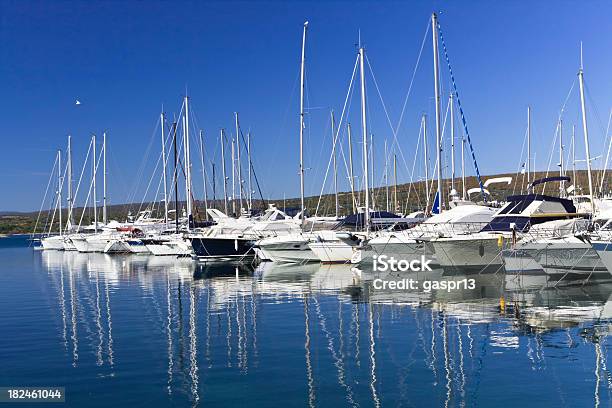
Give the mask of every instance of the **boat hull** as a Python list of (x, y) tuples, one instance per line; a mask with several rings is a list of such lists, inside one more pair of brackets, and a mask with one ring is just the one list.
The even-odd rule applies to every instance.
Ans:
[(385, 243), (383, 242), (370, 243), (354, 251), (351, 261), (352, 264), (368, 265), (373, 264), (373, 256), (383, 256), (392, 257), (398, 260), (403, 260), (410, 261), (415, 260), (420, 260), (422, 255), (431, 261), (430, 265), (439, 265), (431, 246), (422, 241), (406, 242), (394, 242), (390, 241)]
[(64, 250), (64, 237), (60, 236), (52, 236), (41, 239), (41, 244), (44, 250)]
[(352, 246), (345, 242), (340, 240), (336, 241), (330, 241), (310, 242), (308, 245), (310, 249), (319, 260), (323, 263), (346, 263), (350, 262), (353, 256), (354, 249), (357, 246)]
[(199, 261), (210, 262), (241, 262), (245, 263), (252, 262), (255, 258), (254, 248), (255, 240), (244, 238), (222, 237), (189, 237), (193, 250), (193, 258)]
[(256, 247), (261, 251), (263, 260), (270, 260), (277, 263), (296, 263), (319, 262), (319, 258), (315, 255), (308, 245), (308, 240), (294, 240), (288, 241), (263, 244)]
[(475, 269), (493, 267), (501, 267), (503, 262), (497, 236), (491, 237), (483, 237), (439, 239), (431, 241), (437, 258), (439, 263), (442, 268)]

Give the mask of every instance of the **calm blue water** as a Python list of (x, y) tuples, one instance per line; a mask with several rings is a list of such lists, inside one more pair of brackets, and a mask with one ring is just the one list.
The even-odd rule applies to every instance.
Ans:
[[(0, 239), (0, 386), (66, 386), (67, 406), (335, 406), (528, 406), (611, 406), (612, 375), (608, 368), (612, 285), (601, 284), (552, 289), (523, 289), (530, 282), (519, 282), (501, 273), (476, 276), (476, 289), (447, 292), (400, 291), (388, 292), (373, 290), (370, 274), (342, 266), (277, 267), (267, 264), (254, 271), (196, 266), (191, 260), (141, 256), (120, 256), (32, 251), (24, 238)], [(499, 309), (500, 296), (507, 302), (504, 312)]]

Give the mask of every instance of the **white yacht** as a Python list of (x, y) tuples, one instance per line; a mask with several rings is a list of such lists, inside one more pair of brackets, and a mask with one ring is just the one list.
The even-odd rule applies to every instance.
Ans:
[(288, 234), (297, 232), (301, 230), (298, 220), (288, 216), (273, 205), (272, 203), (262, 216), (251, 218), (242, 217), (235, 219), (217, 214), (217, 224), (200, 232), (195, 232), (187, 235), (193, 249), (193, 257), (202, 261), (249, 261), (255, 258), (255, 242), (263, 238)]
[[(321, 263), (347, 263), (351, 261), (355, 250), (360, 247), (369, 234), (365, 232), (366, 228), (365, 211), (357, 214), (350, 215), (339, 222), (332, 230), (320, 231), (313, 234), (314, 236), (307, 245)], [(387, 212), (382, 212), (369, 211), (370, 227), (373, 231), (379, 231), (389, 227), (402, 220), (398, 215)]]
[[(534, 225), (554, 220), (575, 218), (585, 215), (577, 213), (572, 200), (538, 194), (529, 193), (525, 195), (509, 196), (505, 205), (497, 211), (490, 222), (481, 231), (474, 233), (468, 233), (446, 237), (439, 237), (431, 240), (439, 264), (444, 268), (470, 268), (501, 267), (503, 260), (501, 252), (504, 248), (504, 244), (511, 241), (526, 232)], [(547, 182), (563, 180), (568, 182), (570, 177), (551, 177), (534, 181), (530, 187), (530, 191), (537, 185)]]
[[(533, 226), (530, 230), (523, 235), (520, 241), (516, 244), (514, 249), (504, 251), (503, 257), (507, 272), (529, 271), (538, 268), (528, 262), (532, 259), (545, 273), (563, 276), (583, 275), (588, 276), (592, 274), (606, 272), (606, 268), (602, 262), (599, 255), (593, 248), (587, 233), (590, 223), (589, 219), (579, 218), (578, 219), (560, 220), (551, 221)], [(517, 268), (522, 266), (522, 271)]]
[(426, 243), (432, 238), (477, 232), (491, 221), (496, 209), (490, 207), (474, 204), (470, 202), (465, 202), (448, 210), (428, 218), (411, 228), (398, 231), (392, 229), (382, 231), (368, 241), (361, 247), (355, 250), (351, 262), (356, 264), (369, 263), (373, 262), (373, 256), (385, 255), (408, 261), (419, 258), (423, 255), (432, 260), (432, 264), (438, 264), (431, 246)]

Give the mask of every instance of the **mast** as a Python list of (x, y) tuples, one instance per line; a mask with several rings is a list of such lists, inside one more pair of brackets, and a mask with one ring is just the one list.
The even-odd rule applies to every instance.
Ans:
[(439, 79), (439, 70), (438, 39), (437, 16), (433, 12), (432, 17), (433, 54), (434, 78), (434, 82), (435, 118), (437, 166), (437, 191), (439, 199), (439, 211), (441, 212), (444, 207), (444, 198), (442, 194), (442, 174), (441, 169), (442, 165), (441, 156), (442, 149), (441, 140), (441, 121)]
[(462, 194), (463, 200), (467, 200), (466, 184), (465, 163), (465, 159), (464, 155), (465, 149), (465, 138), (462, 138), (461, 145), (461, 155), (462, 177)]
[(224, 211), (227, 216), (228, 210), (228, 205), (227, 186), (226, 167), (225, 154), (225, 150), (224, 148), (225, 144), (225, 140), (224, 129), (221, 129), (220, 132), (221, 155), (222, 161), (222, 172), (223, 182), (224, 204)]
[[(563, 122), (561, 118), (559, 120), (559, 153), (560, 161), (559, 165), (560, 169), (560, 175), (562, 178), (565, 174), (564, 167), (564, 157), (563, 134)], [(565, 182), (561, 180), (560, 187), (560, 197), (564, 197), (565, 187)]]
[(531, 181), (530, 175), (531, 171), (531, 109), (529, 105), (527, 108), (527, 163), (526, 167), (527, 175), (527, 182), (528, 186)]
[(374, 201), (376, 197), (374, 193), (375, 191), (374, 162), (374, 150), (373, 135), (374, 134), (370, 133), (370, 143), (369, 147), (370, 163), (370, 168), (371, 176), (370, 174), (371, 194), (372, 208), (373, 208), (377, 207)]
[(387, 141), (385, 138), (384, 143), (384, 155), (385, 159), (384, 168), (384, 180), (385, 184), (386, 200), (386, 211), (388, 212), (390, 211), (389, 190), (388, 169), (388, 158), (387, 145)]
[(205, 167), (204, 162), (205, 164), (204, 152), (203, 131), (201, 130), (199, 131), (200, 147), (200, 157), (202, 170), (202, 174), (204, 193), (204, 207), (207, 220), (208, 218), (208, 211), (207, 213), (208, 205), (207, 185)]
[(93, 200), (94, 222), (94, 227), (96, 233), (98, 225), (97, 217), (97, 204), (96, 181), (96, 167), (97, 162), (96, 147), (96, 136), (94, 135), (92, 136), (93, 154), (92, 168), (93, 172)]
[(350, 121), (347, 125), (348, 142), (349, 154), (349, 177), (351, 192), (352, 202), (353, 214), (357, 213), (356, 202), (354, 187), (354, 181), (353, 160), (352, 139), (351, 126)]
[(216, 180), (215, 163), (213, 162), (211, 162), (212, 176), (212, 184), (213, 202), (213, 206), (215, 205), (216, 199)]
[(428, 152), (426, 120), (426, 114), (423, 114), (421, 120), (421, 127), (423, 131), (424, 160), (425, 180), (425, 184), (426, 204), (425, 213), (427, 214), (429, 210), (430, 197), (429, 186), (428, 158)]
[(595, 216), (595, 205), (594, 201), (593, 188), (591, 168), (591, 160), (589, 144), (588, 131), (586, 112), (585, 100), (584, 87), (584, 82), (582, 60), (582, 44), (581, 46), (581, 63), (580, 68), (578, 74), (580, 89), (581, 109), (582, 113), (583, 133), (584, 133), (585, 149), (587, 167), (587, 171), (589, 187), (589, 191), (591, 203), (592, 215)]
[(577, 184), (576, 175), (576, 169), (575, 148), (575, 125), (572, 125), (572, 165), (573, 177), (574, 191), (574, 195), (576, 195)]
[(232, 194), (231, 192), (232, 209), (233, 215), (236, 216), (235, 190), (235, 140), (232, 136), (231, 151), (232, 175)]
[(452, 91), (449, 96), (450, 100), (450, 122), (451, 136), (450, 134), (451, 140), (451, 191), (455, 191), (455, 137), (454, 114), (454, 97)]
[(103, 225), (107, 225), (107, 182), (106, 157), (107, 147), (106, 140), (107, 142), (106, 135), (106, 131), (103, 134)]
[(72, 181), (72, 158), (71, 139), (71, 135), (68, 135), (67, 161), (68, 168), (67, 170), (68, 176), (68, 196), (67, 200), (68, 204), (68, 225), (72, 228), (74, 224), (73, 209), (73, 200), (74, 200), (73, 196)]
[(247, 134), (247, 145), (248, 167), (248, 206), (249, 212), (251, 211), (252, 207), (252, 177), (251, 144), (251, 135), (250, 130)]
[(189, 111), (188, 96), (185, 95), (184, 102), (185, 109), (183, 119), (184, 152), (184, 162), (186, 177), (186, 198), (187, 218), (188, 220), (187, 227), (188, 232), (191, 228), (192, 216), (192, 192), (191, 173), (190, 150), (189, 123)]
[(304, 169), (303, 146), (304, 120), (304, 93), (305, 71), (305, 56), (306, 34), (308, 25), (308, 21), (306, 21), (303, 26), (303, 32), (301, 56), (300, 83), (300, 127), (299, 138), (300, 148), (299, 152), (300, 160), (299, 168), (300, 176), (300, 189), (301, 211), (301, 222), (303, 228), (305, 219), (305, 209), (304, 186)]
[(394, 208), (396, 212), (399, 211), (397, 191), (397, 169), (396, 154), (393, 155), (394, 181)]
[[(62, 184), (61, 155), (61, 150), (58, 150), (58, 177), (58, 188), (57, 192), (58, 198), (57, 204), (59, 217), (59, 235), (62, 236), (62, 188), (63, 182)], [(95, 155), (94, 153), (94, 159)], [(95, 158), (94, 162), (95, 163)]]
[(178, 235), (179, 231), (179, 211), (178, 204), (179, 206), (178, 185), (178, 161), (177, 138), (177, 123), (175, 119), (172, 126), (173, 141), (174, 159), (174, 170), (173, 175), (175, 202), (175, 231)]
[(161, 132), (162, 161), (163, 165), (162, 167), (163, 177), (163, 183), (164, 205), (164, 218), (166, 225), (168, 222), (168, 206), (167, 185), (167, 174), (166, 170), (167, 164), (166, 160), (165, 143), (165, 136), (164, 132), (165, 122), (165, 116), (163, 112), (160, 114)]
[(335, 130), (335, 123), (334, 112), (332, 109), (330, 113), (331, 117), (331, 121), (332, 141), (333, 145), (332, 150), (334, 173), (334, 182), (335, 204), (335, 213), (337, 219), (339, 216), (339, 199), (338, 194), (337, 171), (337, 162)]
[(365, 204), (364, 222), (366, 229), (366, 239), (370, 229), (370, 193), (369, 188), (368, 165), (368, 145), (367, 130), (366, 107), (365, 81), (364, 54), (364, 47), (359, 47), (360, 71), (361, 93), (361, 115), (363, 138), (363, 154), (364, 176)]
[(241, 138), (239, 126), (238, 112), (235, 112), (236, 139), (237, 159), (237, 172), (239, 196), (239, 203), (240, 213), (242, 213), (243, 203), (243, 182), (241, 172)]

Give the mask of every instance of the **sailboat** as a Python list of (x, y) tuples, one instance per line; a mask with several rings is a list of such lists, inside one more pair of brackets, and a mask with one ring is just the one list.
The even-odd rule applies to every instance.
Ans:
[(54, 222), (56, 211), (58, 214), (58, 235), (51, 235), (51, 231), (48, 232), (49, 235), (41, 240), (41, 245), (44, 250), (64, 250), (64, 238), (62, 226), (62, 214), (63, 210), (62, 201), (62, 193), (63, 183), (61, 159), (61, 150), (58, 150), (56, 160), (58, 164), (57, 177), (56, 204), (50, 225), (50, 229)]

